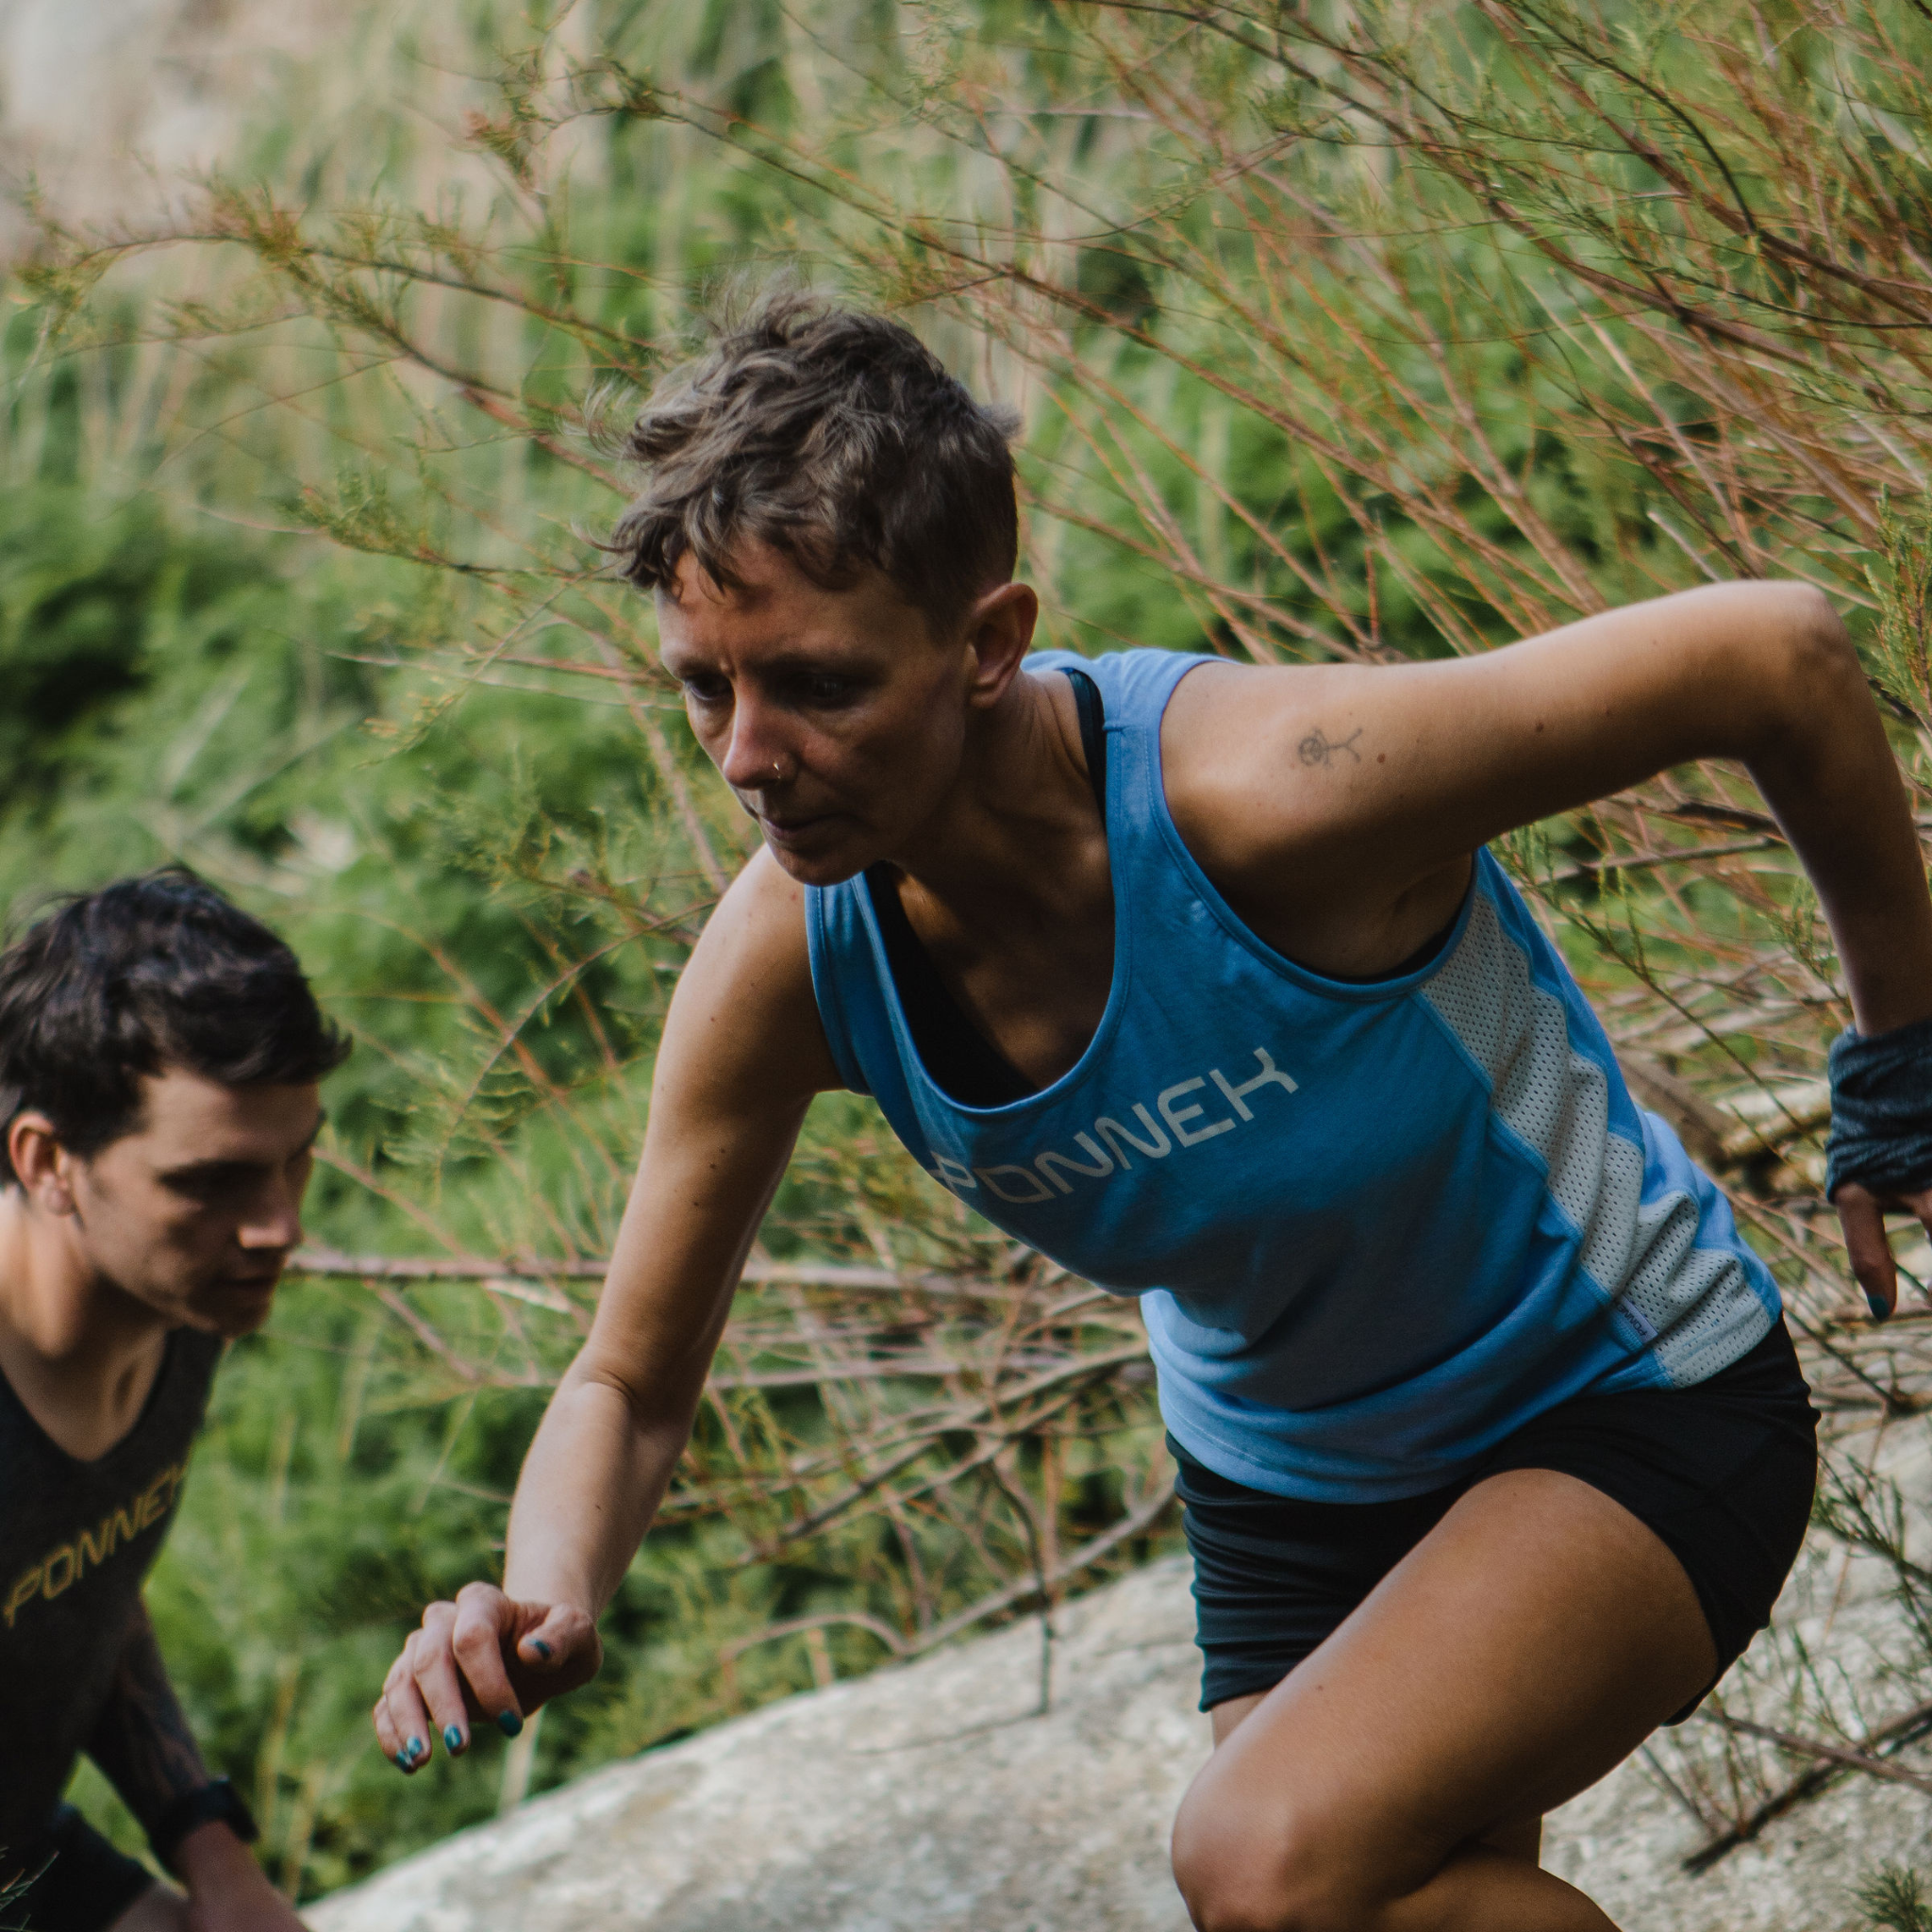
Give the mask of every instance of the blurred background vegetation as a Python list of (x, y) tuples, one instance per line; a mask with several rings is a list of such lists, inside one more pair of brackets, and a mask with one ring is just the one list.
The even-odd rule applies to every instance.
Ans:
[[(778, 275), (905, 315), (967, 381), (1022, 408), (1024, 556), (1054, 645), (1201, 648), (1266, 661), (1468, 653), (1612, 604), (1731, 575), (1798, 575), (1824, 586), (1855, 625), (1923, 814), (1932, 693), (1925, 653), (1930, 24), (1916, 0), (1707, 0), (1675, 10), (1583, 3), (1048, 6), (1043, 0), (591, 0), (551, 8), (479, 0), (461, 9), (342, 8), (342, 33), (258, 103), (224, 164), (142, 225), (71, 222), (29, 194), (0, 346), (7, 384), (0, 484), (0, 894), (24, 917), (42, 894), (175, 858), (201, 868), (291, 940), (358, 1050), (332, 1086), (305, 1268), (225, 1369), (182, 1516), (149, 1592), (163, 1643), (212, 1759), (252, 1794), (277, 1880), (308, 1897), (610, 1757), (1009, 1616), (1034, 1615), (1175, 1537), (1136, 1314), (1015, 1250), (918, 1175), (862, 1101), (823, 1100), (754, 1260), (677, 1491), (611, 1611), (606, 1675), (508, 1747), (399, 1780), (369, 1739), (367, 1706), (422, 1603), (493, 1568), (521, 1451), (585, 1324), (639, 1139), (664, 1000), (747, 839), (655, 663), (650, 607), (603, 575), (595, 537), (625, 501), (604, 432), (718, 312)], [(1870, 1445), (1925, 1403), (1917, 1314), (1878, 1334), (1857, 1325), (1821, 1184), (1822, 1048), (1847, 1018), (1826, 934), (1779, 832), (1735, 772), (1688, 770), (1511, 841), (1506, 856), (1598, 1000), (1640, 1092), (1721, 1176), (1787, 1291), (1839, 1444), (1822, 1537), (1898, 1551)], [(1796, 1672), (1785, 1746), (1723, 1725), (1668, 1747), (1713, 1844), (1778, 1801), (1801, 1732), (1892, 1751), (1924, 1729), (1826, 1696)], [(134, 1832), (91, 1773), (80, 1800), (129, 1844)]]

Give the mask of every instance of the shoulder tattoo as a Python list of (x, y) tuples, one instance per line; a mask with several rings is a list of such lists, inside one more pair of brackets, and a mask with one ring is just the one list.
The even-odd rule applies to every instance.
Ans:
[(1331, 741), (1319, 725), (1298, 741), (1297, 757), (1304, 767), (1327, 766), (1337, 753), (1345, 752), (1357, 762), (1360, 762), (1360, 754), (1356, 748), (1356, 742), (1362, 734), (1362, 727), (1358, 727), (1345, 741)]

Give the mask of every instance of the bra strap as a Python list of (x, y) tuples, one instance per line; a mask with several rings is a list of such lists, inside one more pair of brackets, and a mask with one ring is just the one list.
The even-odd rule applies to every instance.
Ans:
[(1069, 668), (1065, 673), (1070, 681), (1076, 705), (1079, 728), (1090, 784), (1104, 822), (1107, 812), (1106, 785), (1107, 746), (1104, 726), (1105, 718), (1103, 701), (1098, 686), (1088, 673)]

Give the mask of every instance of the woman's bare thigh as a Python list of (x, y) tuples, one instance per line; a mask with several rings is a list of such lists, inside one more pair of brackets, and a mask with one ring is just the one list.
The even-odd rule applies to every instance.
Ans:
[(1264, 1697), (1234, 1700), (1214, 1710), (1216, 1750), (1183, 1806), (1182, 1832), (1191, 1812), (1279, 1840), (1324, 1847), (1321, 1856), (1357, 1867), (1374, 1889), (1397, 1897), (1423, 1884), (1456, 1848), (1474, 1842), (1530, 1857), (1541, 1814), (1595, 1782), (1710, 1680), (1714, 1644), (1688, 1576), (1664, 1544), (1632, 1514), (1579, 1479), (1549, 1471), (1510, 1471), (1474, 1486), (1319, 1649)]

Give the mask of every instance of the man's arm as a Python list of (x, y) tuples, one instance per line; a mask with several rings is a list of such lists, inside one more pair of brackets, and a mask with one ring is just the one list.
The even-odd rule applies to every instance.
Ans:
[[(169, 1814), (213, 1784), (175, 1691), (144, 1606), (137, 1606), (118, 1660), (110, 1693), (85, 1748), (153, 1840), (169, 1825)], [(219, 1819), (199, 1823), (173, 1846), (173, 1864), (189, 1888), (188, 1924), (197, 1932), (301, 1932), (293, 1911), (269, 1882), (242, 1839)]]
[(173, 1688), (144, 1606), (138, 1606), (120, 1654), (108, 1700), (85, 1747), (141, 1824), (152, 1836), (171, 1808), (212, 1782)]
[(472, 1717), (488, 1716), (512, 1731), (535, 1706), (589, 1679), (602, 1659), (594, 1626), (644, 1536), (686, 1441), (746, 1254), (778, 1183), (812, 1093), (842, 1084), (824, 1040), (810, 982), (802, 891), (761, 853), (724, 897), (680, 979), (659, 1047), (644, 1147), (591, 1332), (553, 1398), (524, 1466), (511, 1510), (503, 1589), (473, 1582), (451, 1603), (432, 1605), (389, 1674), (374, 1719), (382, 1748), (407, 1771), (425, 1763), (437, 1740), (455, 1753), (467, 1748)]

